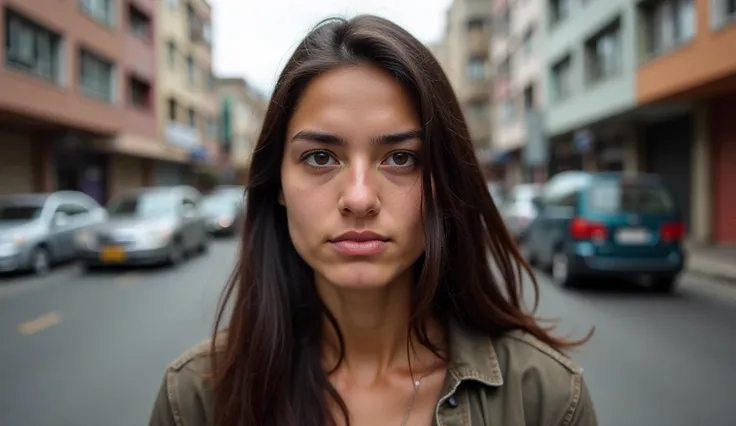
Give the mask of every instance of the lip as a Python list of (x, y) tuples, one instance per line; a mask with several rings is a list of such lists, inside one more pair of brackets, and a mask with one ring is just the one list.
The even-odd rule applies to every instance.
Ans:
[(384, 250), (389, 240), (387, 237), (372, 231), (367, 230), (365, 231), (348, 231), (330, 240), (333, 247), (341, 254), (349, 256), (369, 256), (378, 254)]

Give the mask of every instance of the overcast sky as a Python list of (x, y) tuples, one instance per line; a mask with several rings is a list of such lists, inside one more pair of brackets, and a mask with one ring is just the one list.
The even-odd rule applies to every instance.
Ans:
[(211, 0), (214, 10), (213, 22), (214, 38), (214, 72), (222, 76), (242, 76), (266, 94), (270, 93), (279, 72), (295, 47), (311, 27), (328, 16), (352, 16), (362, 13), (375, 14), (392, 20), (409, 31), (422, 41), (427, 43), (439, 40), (444, 30), (444, 17), (451, 0), (218, 0)]

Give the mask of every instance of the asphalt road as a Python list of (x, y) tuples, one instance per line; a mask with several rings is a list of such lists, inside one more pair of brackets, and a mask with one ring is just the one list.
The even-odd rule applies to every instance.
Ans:
[[(65, 267), (44, 278), (22, 277), (0, 280), (0, 416), (1, 426), (132, 426), (145, 424), (165, 366), (183, 350), (205, 338), (210, 332), (215, 304), (235, 258), (235, 242), (216, 241), (209, 252), (175, 269), (126, 270), (85, 274), (73, 266)], [(686, 277), (674, 295), (654, 295), (625, 285), (596, 283), (596, 290), (564, 291), (556, 288), (542, 275), (541, 316), (563, 318), (558, 332), (581, 336), (593, 325), (597, 330), (592, 340), (572, 355), (584, 368), (602, 426), (726, 426), (734, 424), (734, 384), (736, 380), (736, 288)]]

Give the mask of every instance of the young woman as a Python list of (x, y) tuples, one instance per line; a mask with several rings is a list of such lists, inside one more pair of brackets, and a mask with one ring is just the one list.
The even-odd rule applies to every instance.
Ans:
[(439, 65), (425, 46), (396, 25), (379, 17), (361, 16), (349, 20), (335, 19), (320, 23), (300, 44), (278, 79), (252, 161), (246, 219), (238, 267), (223, 296), (216, 331), (227, 314), (230, 321), (212, 339), (186, 352), (168, 368), (149, 424), (159, 426), (325, 426), (329, 425), (378, 426), (480, 425), (509, 426), (596, 426), (595, 412), (580, 369), (558, 351), (579, 344), (551, 336), (522, 305), (522, 276), (531, 273), (506, 230), (487, 190), (457, 98)]

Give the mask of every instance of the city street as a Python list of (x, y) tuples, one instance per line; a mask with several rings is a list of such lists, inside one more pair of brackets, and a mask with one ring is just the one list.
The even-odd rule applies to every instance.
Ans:
[[(182, 350), (206, 337), (210, 331), (216, 300), (235, 259), (236, 241), (214, 241), (209, 252), (175, 269), (124, 270), (84, 274), (74, 266), (61, 267), (45, 278), (21, 277), (0, 280), (0, 423), (4, 426), (130, 426), (145, 424), (165, 366)], [(597, 329), (592, 341), (573, 355), (583, 367), (603, 426), (684, 426), (733, 424), (733, 385), (736, 381), (736, 340), (733, 332), (736, 321), (736, 288), (687, 277), (674, 295), (661, 295), (609, 285), (597, 290), (564, 291), (554, 287), (544, 275), (540, 275), (542, 294), (541, 316), (564, 318), (559, 332), (581, 336), (593, 325)]]

